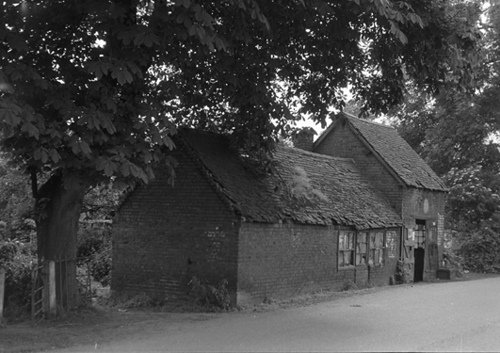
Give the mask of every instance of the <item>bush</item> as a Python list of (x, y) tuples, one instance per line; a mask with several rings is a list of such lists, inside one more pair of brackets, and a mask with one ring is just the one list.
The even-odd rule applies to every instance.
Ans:
[(107, 249), (101, 252), (96, 253), (90, 262), (90, 268), (91, 274), (94, 279), (99, 282), (104, 286), (109, 285), (111, 278), (111, 260), (110, 249)]
[(33, 209), (33, 201), (29, 185), (26, 181), (26, 175), (19, 169), (7, 165), (5, 157), (0, 154), (0, 185), (3, 185), (0, 189), (0, 240), (14, 240), (27, 241), (35, 236), (35, 229)]
[(346, 291), (355, 290), (359, 289), (358, 285), (352, 280), (349, 279), (344, 281), (342, 287), (342, 291)]
[(204, 306), (208, 308), (217, 308), (225, 310), (229, 309), (231, 305), (230, 297), (228, 289), (227, 290), (228, 283), (226, 279), (222, 279), (216, 286), (201, 283), (197, 277), (193, 277), (188, 284), (190, 289), (189, 294), (194, 300), (198, 304)]
[(89, 235), (80, 241), (78, 246), (77, 253), (77, 258), (83, 259), (92, 257), (95, 254), (101, 251), (104, 246), (104, 242), (101, 236), (96, 236)]
[(123, 309), (144, 308), (157, 306), (162, 303), (160, 303), (144, 293), (142, 293), (129, 297), (113, 298), (113, 305)]
[(6, 317), (21, 317), (28, 314), (30, 310), (31, 299), (32, 275), (33, 264), (37, 262), (31, 244), (26, 244), (15, 241), (5, 241), (0, 243), (0, 267), (6, 268), (5, 287), (5, 300), (4, 304)]
[(494, 266), (500, 259), (500, 242), (498, 234), (489, 228), (486, 227), (482, 229), (474, 232), (468, 236), (463, 234), (460, 237), (461, 241), (458, 253), (463, 259), (464, 268), (469, 271), (482, 273), (487, 272), (494, 272), (495, 270)]
[(410, 282), (411, 274), (409, 269), (405, 262), (401, 260), (398, 260), (396, 268), (396, 271), (394, 279), (396, 284), (403, 284), (408, 283)]
[(80, 264), (86, 263), (94, 280), (100, 282), (103, 286), (107, 286), (110, 282), (111, 270), (111, 242), (110, 227), (107, 225), (99, 227), (87, 227), (83, 226), (80, 231), (78, 245), (77, 254)]
[(462, 277), (463, 276), (464, 266), (464, 262), (463, 258), (456, 253), (450, 249), (445, 249), (443, 253), (443, 261), (442, 266), (450, 270), (452, 274), (458, 277)]

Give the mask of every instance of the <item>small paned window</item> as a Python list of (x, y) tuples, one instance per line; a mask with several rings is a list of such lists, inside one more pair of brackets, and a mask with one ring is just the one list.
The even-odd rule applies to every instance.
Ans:
[(369, 247), (370, 245), (369, 263), (372, 265), (378, 265), (380, 266), (384, 264), (384, 232), (369, 232)]
[(397, 232), (395, 231), (387, 231), (386, 234), (386, 246), (388, 257), (392, 258), (396, 257)]
[(414, 228), (414, 234), (415, 238), (416, 246), (424, 248), (425, 247), (426, 229), (425, 220), (416, 220), (416, 224)]
[(339, 240), (338, 263), (339, 267), (351, 266), (354, 265), (354, 232), (340, 231), (339, 236)]
[(368, 234), (367, 232), (359, 232), (357, 237), (356, 250), (356, 265), (366, 265), (368, 260), (367, 259), (368, 248), (367, 244)]

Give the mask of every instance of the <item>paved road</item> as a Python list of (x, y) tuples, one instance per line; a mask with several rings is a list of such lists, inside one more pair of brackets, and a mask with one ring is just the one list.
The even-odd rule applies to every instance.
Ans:
[(138, 332), (127, 339), (102, 345), (75, 347), (70, 352), (153, 352), (178, 351), (373, 351), (500, 351), (500, 277), (472, 281), (424, 284), (392, 287), (367, 294), (356, 295), (305, 307), (284, 309), (260, 313), (232, 313), (214, 316), (202, 321), (184, 321), (172, 323), (160, 321), (146, 332)]

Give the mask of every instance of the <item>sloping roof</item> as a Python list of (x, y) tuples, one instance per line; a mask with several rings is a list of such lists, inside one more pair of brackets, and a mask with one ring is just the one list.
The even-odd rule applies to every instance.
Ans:
[[(397, 132), (393, 127), (363, 120), (346, 113), (341, 113), (339, 118), (347, 121), (352, 129), (361, 137), (362, 141), (368, 145), (404, 183), (408, 186), (433, 190), (446, 191), (447, 187), (444, 183), (429, 166)], [(335, 121), (318, 139), (316, 143), (317, 144), (326, 137), (335, 126)]]
[[(292, 220), (298, 223), (313, 224), (335, 224), (353, 226), (359, 229), (378, 228), (401, 225), (401, 219), (385, 200), (375, 192), (358, 171), (352, 160), (330, 157), (285, 147), (278, 147), (274, 154), (273, 161), (274, 168), (272, 173), (259, 173), (231, 150), (227, 139), (220, 135), (190, 131), (184, 134), (183, 140), (201, 165), (205, 173), (234, 210), (248, 221), (274, 223), (283, 220)], [(297, 180), (304, 180), (304, 175), (308, 180), (306, 184), (311, 192), (308, 198), (294, 196), (294, 185), (297, 186)], [(299, 187), (304, 185), (299, 182)]]

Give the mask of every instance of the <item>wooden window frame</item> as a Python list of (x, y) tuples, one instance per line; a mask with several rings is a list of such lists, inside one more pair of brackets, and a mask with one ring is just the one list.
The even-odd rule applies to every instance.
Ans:
[[(369, 253), (368, 264), (373, 266), (382, 267), (385, 265), (385, 254), (386, 250), (385, 245), (385, 230), (370, 230), (369, 233)], [(380, 243), (376, 239), (372, 244), (372, 236), (373, 234), (376, 238), (380, 234), (382, 238)], [(377, 258), (377, 262), (375, 262), (375, 257)], [(382, 246), (378, 247), (375, 245), (380, 245)], [(377, 255), (374, 254), (379, 254)]]
[[(356, 266), (365, 266), (368, 264), (369, 250), (369, 231), (359, 231), (361, 232), (357, 232), (356, 237), (355, 256), (355, 260)], [(364, 251), (361, 251), (360, 244), (364, 244), (365, 248), (364, 247)], [(364, 242), (360, 242), (360, 236), (363, 235), (364, 237)]]
[[(387, 253), (387, 257), (390, 258), (396, 258), (397, 256), (397, 245), (398, 233), (396, 230), (388, 229), (385, 233), (385, 248)], [(392, 244), (388, 244), (389, 236), (390, 233), (392, 240)]]
[[(356, 232), (351, 230), (339, 230), (338, 235), (338, 242), (337, 261), (337, 265), (339, 269), (350, 268), (354, 267), (355, 260), (356, 246)], [(347, 241), (348, 247), (345, 247), (345, 241), (341, 242), (341, 236), (347, 236)], [(346, 253), (350, 253), (350, 263), (345, 263)], [(351, 241), (348, 239), (351, 238)]]
[(427, 223), (425, 220), (417, 219), (415, 221), (415, 225), (413, 229), (414, 232), (415, 246), (417, 248), (419, 247), (424, 248), (426, 247), (427, 235)]

